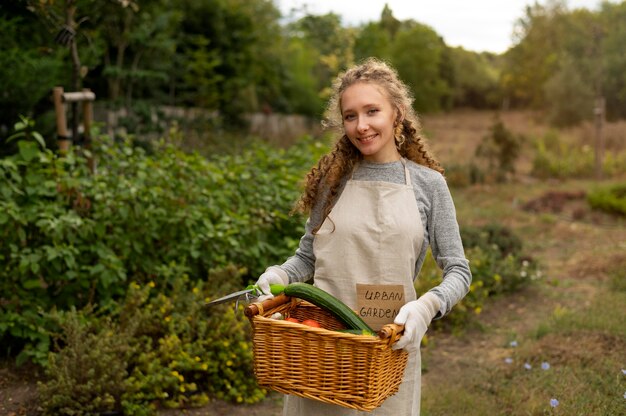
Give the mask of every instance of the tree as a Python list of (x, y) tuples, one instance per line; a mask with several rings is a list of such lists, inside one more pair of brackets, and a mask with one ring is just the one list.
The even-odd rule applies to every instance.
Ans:
[(387, 3), (385, 5), (381, 13), (380, 23), (380, 27), (387, 32), (390, 38), (393, 39), (401, 26), (401, 21), (400, 21), (394, 17), (392, 12)]
[(370, 22), (359, 28), (356, 35), (354, 45), (354, 58), (356, 62), (362, 61), (364, 59), (372, 56), (385, 60), (389, 60), (390, 54), (391, 37), (388, 32), (384, 29), (380, 23), (374, 22)]
[(561, 0), (550, 1), (544, 6), (537, 3), (526, 7), (525, 15), (516, 22), (514, 29), (514, 46), (505, 53), (505, 63), (501, 79), (501, 85), (512, 104), (520, 106), (531, 106), (537, 108), (543, 107), (545, 103), (543, 85), (547, 80), (558, 68), (558, 59), (563, 39), (562, 22), (561, 16), (566, 12), (566, 3)]
[(603, 72), (603, 76), (601, 90), (602, 95), (606, 96), (607, 115), (612, 118), (626, 118), (626, 79), (623, 74), (626, 74), (626, 56), (624, 53), (624, 45), (626, 45), (626, 2), (615, 4), (603, 1), (600, 13), (600, 27), (604, 28), (601, 50), (601, 59), (595, 65), (601, 65)]
[(187, 98), (196, 86), (193, 81), (184, 74), (187, 63), (199, 63), (194, 53), (199, 50), (213, 61), (209, 68), (205, 68), (206, 80), (214, 87), (217, 100), (216, 110), (220, 111), (230, 123), (240, 124), (244, 113), (257, 110), (263, 102), (272, 103), (279, 94), (283, 59), (279, 48), (283, 45), (281, 31), (277, 21), (281, 15), (270, 0), (184, 0), (180, 4), (184, 16), (181, 23), (182, 39), (179, 51), (183, 52), (182, 67), (176, 72), (176, 90), (188, 92), (182, 97)]
[(291, 25), (289, 29), (290, 36), (302, 39), (307, 44), (318, 54), (318, 62), (313, 71), (314, 76), (317, 80), (317, 92), (324, 102), (330, 95), (330, 84), (338, 72), (353, 64), (353, 37), (352, 32), (342, 27), (340, 17), (332, 12), (324, 15), (306, 15)]
[(45, 29), (38, 25), (36, 17), (25, 8), (14, 4), (12, 10), (3, 5), (0, 9), (0, 84), (2, 88), (0, 95), (0, 136), (9, 135), (12, 124), (17, 121), (20, 114), (26, 116), (35, 117), (36, 107), (50, 96), (52, 86), (59, 83), (63, 79), (62, 66), (63, 51), (53, 49), (52, 38)]
[(283, 90), (289, 111), (316, 117), (321, 117), (325, 104), (319, 93), (319, 86), (318, 81), (313, 74), (319, 58), (319, 53), (307, 43), (304, 39), (298, 38), (292, 38), (288, 40), (287, 49), (289, 58), (286, 63), (285, 74), (283, 81)]
[(466, 50), (461, 47), (449, 48), (450, 57), (454, 75), (453, 80), (453, 107), (460, 107), (487, 108), (493, 108), (497, 107), (499, 103), (498, 78), (499, 72), (494, 62), (495, 55), (488, 53), (478, 53)]
[(414, 106), (417, 111), (423, 112), (440, 110), (443, 97), (449, 92), (448, 87), (440, 75), (442, 55), (446, 47), (442, 40), (434, 30), (427, 26), (414, 22), (404, 23), (408, 28), (400, 30), (396, 35), (391, 48), (391, 61), (398, 71), (399, 75), (411, 88), (415, 96)]
[[(47, 25), (52, 32), (56, 34), (55, 39), (57, 44), (68, 49), (71, 65), (71, 75), (70, 90), (79, 92), (82, 88), (83, 80), (88, 68), (83, 64), (79, 51), (79, 38), (87, 34), (80, 25), (89, 20), (89, 15), (83, 14), (91, 10), (96, 4), (95, 0), (67, 0), (56, 2), (52, 0), (26, 0), (29, 9), (39, 17), (41, 22)], [(72, 110), (70, 120), (73, 139), (78, 137), (78, 103), (74, 102), (70, 106)]]
[(99, 74), (106, 79), (109, 102), (115, 106), (123, 105), (129, 110), (135, 97), (152, 98), (157, 91), (166, 89), (171, 71), (175, 61), (176, 48), (179, 40), (177, 34), (182, 16), (180, 10), (174, 9), (165, 0), (146, 0), (139, 2), (120, 0), (116, 2), (99, 2), (96, 10), (93, 25), (99, 36), (104, 48), (101, 58)]
[(547, 98), (548, 120), (556, 126), (562, 127), (574, 125), (585, 119), (590, 119), (593, 114), (594, 91), (591, 85), (583, 80), (574, 59), (570, 56), (566, 56), (560, 60), (561, 68), (545, 83), (545, 93)]

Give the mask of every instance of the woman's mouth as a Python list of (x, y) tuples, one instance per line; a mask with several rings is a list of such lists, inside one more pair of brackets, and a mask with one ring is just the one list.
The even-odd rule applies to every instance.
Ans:
[(358, 138), (359, 142), (363, 143), (367, 143), (373, 141), (377, 134), (373, 134), (369, 135)]

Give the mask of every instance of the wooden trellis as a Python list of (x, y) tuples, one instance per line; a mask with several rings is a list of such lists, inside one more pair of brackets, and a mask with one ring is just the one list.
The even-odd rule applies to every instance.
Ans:
[[(60, 153), (65, 153), (69, 150), (72, 138), (76, 143), (78, 136), (77, 129), (74, 129), (71, 138), (68, 130), (66, 113), (67, 109), (65, 104), (69, 103), (75, 106), (79, 103), (82, 103), (83, 126), (83, 146), (89, 150), (91, 146), (91, 128), (93, 120), (93, 101), (95, 101), (95, 94), (89, 89), (84, 89), (79, 92), (64, 92), (63, 87), (53, 87), (53, 99), (55, 108), (57, 132), (57, 141)], [(93, 172), (95, 167), (93, 158), (89, 155), (88, 160), (89, 167)], [(74, 107), (74, 117), (77, 117), (76, 112), (76, 107)]]

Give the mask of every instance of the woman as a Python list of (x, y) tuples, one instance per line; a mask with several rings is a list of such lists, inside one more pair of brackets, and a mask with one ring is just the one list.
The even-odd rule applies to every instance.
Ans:
[[(269, 295), (269, 284), (313, 280), (314, 284), (340, 299), (353, 309), (357, 309), (357, 285), (402, 285), (406, 302), (399, 310), (393, 322), (405, 325), (405, 333), (393, 347), (409, 351), (409, 360), (399, 392), (387, 399), (378, 409), (366, 414), (399, 416), (419, 415), (421, 366), (419, 344), (432, 319), (444, 316), (469, 290), (471, 274), (462, 246), (453, 202), (439, 164), (428, 151), (419, 132), (419, 122), (412, 108), (411, 94), (394, 69), (380, 61), (371, 58), (340, 75), (334, 83), (334, 95), (329, 104), (326, 124), (340, 130), (341, 136), (330, 153), (324, 156), (308, 174), (305, 190), (296, 208), (310, 215), (296, 254), (280, 266), (271, 266), (256, 281), (263, 292)], [(284, 415), (357, 415), (358, 411), (293, 396), (285, 396)], [(417, 299), (413, 283), (421, 268), (429, 245), (438, 265), (443, 271), (443, 281)]]

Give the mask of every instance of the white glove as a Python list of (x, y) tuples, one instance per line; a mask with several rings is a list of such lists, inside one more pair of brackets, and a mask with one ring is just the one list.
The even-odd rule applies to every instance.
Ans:
[(275, 266), (272, 266), (267, 269), (259, 278), (256, 283), (259, 289), (264, 295), (259, 296), (258, 301), (262, 302), (263, 301), (274, 297), (270, 290), (270, 284), (274, 284), (287, 285), (289, 281), (287, 274), (281, 269)]
[(438, 297), (432, 293), (428, 292), (416, 300), (409, 302), (402, 307), (399, 312), (394, 321), (395, 324), (404, 325), (404, 332), (402, 336), (391, 348), (395, 350), (405, 348), (408, 350), (418, 349), (421, 341), (427, 330), (428, 326), (440, 308), (440, 302)]

